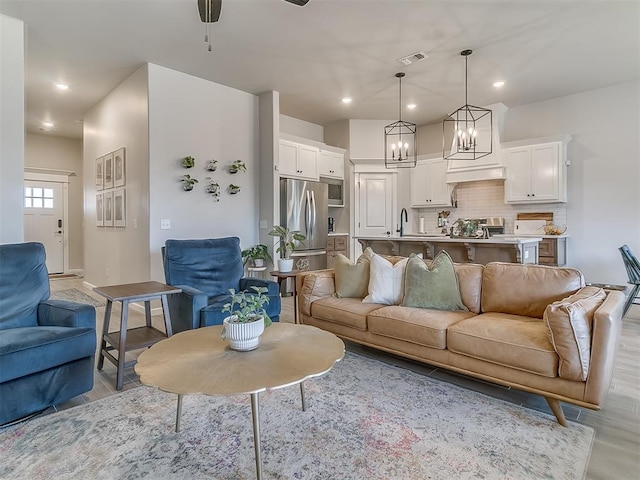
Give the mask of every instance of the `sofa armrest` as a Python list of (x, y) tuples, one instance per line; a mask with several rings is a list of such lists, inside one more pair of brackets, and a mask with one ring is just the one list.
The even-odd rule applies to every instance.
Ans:
[(59, 300), (50, 299), (40, 303), (38, 306), (38, 325), (43, 326), (82, 327), (96, 328), (96, 313), (95, 308), (91, 305)]
[(597, 405), (602, 403), (608, 391), (611, 382), (621, 335), (622, 325), (622, 314), (625, 298), (623, 292), (617, 291), (607, 291), (607, 297), (595, 312), (591, 332), (591, 355), (590, 368), (585, 389), (584, 401)]
[(175, 288), (181, 288), (183, 292), (175, 294), (168, 295), (168, 302), (172, 329), (174, 334), (182, 331), (199, 328), (200, 326), (200, 311), (208, 305), (208, 296), (203, 292), (190, 286), (182, 285), (176, 285)]
[(301, 313), (308, 316), (311, 316), (311, 304), (318, 299), (329, 297), (335, 295), (335, 274), (332, 268), (327, 270), (314, 271), (307, 273), (302, 273), (298, 274), (297, 279), (299, 286), (297, 290), (298, 294), (298, 307)]
[(256, 278), (249, 277), (245, 277), (240, 279), (239, 288), (241, 290), (247, 290), (252, 291), (250, 287), (265, 287), (268, 289), (266, 294), (269, 296), (279, 296), (279, 286), (277, 282), (269, 280), (264, 280)]

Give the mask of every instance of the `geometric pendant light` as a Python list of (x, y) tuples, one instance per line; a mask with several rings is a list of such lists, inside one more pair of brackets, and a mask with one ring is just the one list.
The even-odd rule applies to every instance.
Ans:
[[(467, 83), (468, 79), (467, 64), (468, 56), (472, 55), (472, 50), (464, 50), (460, 53), (465, 59), (465, 105), (461, 107), (446, 117), (443, 122), (443, 158), (453, 160), (476, 160), (492, 153), (492, 113), (490, 109), (469, 105), (467, 94)], [(447, 151), (448, 138), (451, 138), (451, 148)], [(452, 133), (452, 137), (448, 137)]]
[(384, 147), (385, 155), (385, 168), (410, 168), (417, 166), (417, 137), (416, 132), (417, 128), (415, 124), (402, 121), (401, 117), (402, 109), (402, 96), (401, 83), (405, 73), (395, 73), (395, 77), (399, 79), (399, 120), (385, 127), (385, 143)]

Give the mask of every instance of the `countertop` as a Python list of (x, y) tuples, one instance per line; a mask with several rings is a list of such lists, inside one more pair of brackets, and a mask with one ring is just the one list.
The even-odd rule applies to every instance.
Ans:
[(448, 236), (438, 235), (431, 236), (426, 234), (407, 234), (402, 237), (382, 235), (376, 236), (353, 236), (357, 240), (367, 240), (374, 241), (378, 240), (399, 241), (409, 241), (438, 242), (461, 243), (473, 243), (496, 244), (522, 244), (538, 242), (542, 240), (542, 236), (531, 237), (521, 236), (508, 236), (502, 237), (494, 236), (488, 239), (474, 238), (452, 238)]
[(558, 235), (536, 234), (495, 234), (492, 238), (496, 237), (503, 238), (524, 238), (533, 237), (545, 239), (552, 238), (568, 238), (570, 234), (563, 233), (565, 234)]
[(346, 232), (345, 233), (339, 232), (331, 232), (327, 234), (329, 235), (327, 236), (347, 236), (350, 234)]

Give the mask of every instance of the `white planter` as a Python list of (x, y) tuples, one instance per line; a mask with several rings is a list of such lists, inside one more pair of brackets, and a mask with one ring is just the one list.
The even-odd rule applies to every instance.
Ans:
[(263, 267), (264, 265), (264, 259), (254, 259), (253, 262), (255, 267)]
[(278, 259), (278, 268), (279, 272), (284, 272), (282, 273), (291, 272), (293, 268), (293, 259)]
[(248, 351), (258, 348), (260, 337), (264, 331), (264, 319), (261, 315), (254, 322), (240, 323), (229, 322), (236, 317), (235, 315), (224, 319), (224, 323), (226, 336), (230, 343), (230, 348), (239, 351)]

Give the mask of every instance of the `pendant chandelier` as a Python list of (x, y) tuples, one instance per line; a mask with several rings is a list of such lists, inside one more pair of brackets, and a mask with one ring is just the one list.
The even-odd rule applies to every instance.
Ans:
[[(451, 160), (476, 160), (492, 153), (492, 110), (468, 104), (468, 71), (467, 67), (468, 57), (472, 54), (472, 50), (464, 50), (460, 53), (465, 59), (465, 105), (461, 107), (446, 117), (443, 122), (443, 158)], [(447, 152), (448, 136), (452, 131), (451, 148)]]
[(405, 73), (400, 72), (394, 76), (399, 79), (399, 120), (385, 127), (385, 168), (408, 168), (415, 167), (417, 163), (417, 148), (416, 125), (412, 123), (402, 121), (401, 117), (402, 107), (402, 96), (401, 83)]

